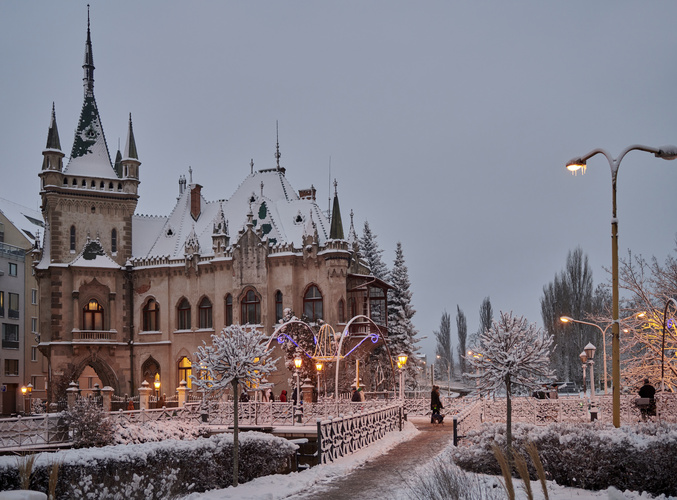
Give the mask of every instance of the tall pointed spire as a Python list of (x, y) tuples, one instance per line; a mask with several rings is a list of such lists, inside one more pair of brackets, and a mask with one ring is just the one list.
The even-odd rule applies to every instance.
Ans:
[(55, 111), (55, 106), (53, 102), (53, 104), (50, 125), (49, 127), (47, 140), (46, 149), (59, 150), (60, 152), (61, 148), (60, 141), (57, 127)]
[(84, 72), (84, 101), (74, 139), (69, 162), (64, 171), (72, 175), (94, 176), (104, 178), (117, 178), (110, 157), (93, 91), (94, 85), (94, 69), (90, 28), (89, 9), (88, 5), (88, 17), (87, 36), (83, 68)]
[(338, 197), (337, 190), (337, 182), (338, 181), (334, 180), (334, 184), (335, 192), (334, 196), (332, 212), (331, 216), (330, 239), (344, 240), (344, 234), (341, 217)]
[(279, 129), (278, 122), (276, 119), (276, 151), (275, 155), (276, 161), (276, 166), (277, 170), (280, 170), (280, 159), (281, 155), (279, 145)]
[(123, 158), (128, 159), (138, 159), (138, 155), (133, 131), (131, 112), (129, 116), (128, 132), (127, 137)]
[(90, 31), (90, 21), (89, 4), (87, 5), (88, 11), (87, 36), (85, 54), (83, 67), (84, 71), (84, 76), (83, 80), (84, 84), (85, 96), (93, 96), (94, 80), (94, 68), (92, 47)]

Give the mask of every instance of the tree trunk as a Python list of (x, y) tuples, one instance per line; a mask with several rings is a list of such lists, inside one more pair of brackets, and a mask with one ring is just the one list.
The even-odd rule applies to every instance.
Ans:
[(512, 469), (512, 431), (511, 427), (512, 421), (511, 388), (511, 379), (510, 374), (507, 374), (505, 378), (507, 408), (506, 427), (506, 434), (507, 448), (506, 452), (509, 465)]
[(232, 384), (233, 388), (234, 406), (234, 420), (233, 443), (233, 486), (238, 487), (239, 461), (238, 450), (239, 446), (238, 437), (238, 402), (239, 398), (238, 391), (238, 380), (233, 378)]

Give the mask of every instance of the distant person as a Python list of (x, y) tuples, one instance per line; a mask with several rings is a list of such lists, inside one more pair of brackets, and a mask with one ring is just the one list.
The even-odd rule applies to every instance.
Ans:
[(434, 384), (431, 394), (431, 411), (432, 409), (431, 422), (433, 424), (438, 423), (442, 423), (444, 416), (440, 414), (443, 407), (440, 396), (439, 387)]
[(247, 392), (244, 388), (239, 398), (239, 401), (242, 402), (249, 402), (250, 400), (248, 393)]
[(127, 411), (132, 411), (136, 408), (134, 408), (134, 403), (132, 399), (129, 399), (127, 406)]
[(287, 392), (286, 390), (282, 390), (280, 396), (280, 402), (287, 402)]
[(298, 397), (297, 388), (295, 387), (292, 393), (292, 400), (294, 405), (297, 405)]
[(353, 402), (361, 402), (361, 398), (357, 388), (353, 388), (353, 390), (351, 400)]
[(656, 389), (650, 383), (650, 381), (647, 377), (644, 381), (644, 385), (639, 389), (638, 393), (641, 398), (646, 398), (653, 399), (655, 395)]

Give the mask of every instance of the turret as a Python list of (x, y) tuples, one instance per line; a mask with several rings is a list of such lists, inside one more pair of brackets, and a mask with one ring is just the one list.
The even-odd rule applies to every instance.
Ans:
[(333, 207), (331, 216), (330, 239), (339, 240), (344, 240), (344, 235), (341, 217), (338, 197), (337, 190), (337, 180), (334, 181), (335, 193), (333, 203)]
[(141, 163), (138, 159), (138, 155), (133, 130), (131, 112), (129, 116), (128, 133), (125, 148), (120, 162), (121, 170), (121, 177), (124, 178), (139, 179), (139, 167)]
[(60, 141), (57, 127), (54, 102), (53, 104), (50, 125), (48, 130), (48, 134), (46, 146), (43, 152), (43, 163), (42, 170), (55, 170), (61, 172), (63, 168), (63, 157), (65, 156), (61, 149)]

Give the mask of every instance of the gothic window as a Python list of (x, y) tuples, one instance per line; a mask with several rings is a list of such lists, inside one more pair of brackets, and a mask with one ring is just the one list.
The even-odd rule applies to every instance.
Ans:
[(83, 309), (83, 330), (104, 330), (104, 312), (103, 308), (96, 299), (91, 299)]
[(72, 180), (72, 185), (75, 186), (77, 186), (77, 180), (75, 179)]
[(118, 191), (122, 191), (122, 184), (120, 183), (118, 183)]
[(116, 229), (112, 229), (111, 236), (111, 250), (113, 254), (117, 253), (117, 231)]
[(343, 323), (346, 321), (345, 316), (345, 303), (343, 299), (340, 299), (338, 305), (338, 321), (339, 323)]
[(229, 326), (233, 324), (233, 299), (231, 294), (227, 294), (225, 301), (225, 326)]
[(185, 297), (180, 303), (178, 307), (178, 330), (187, 330), (191, 328), (191, 307), (189, 302)]
[(93, 179), (91, 182), (91, 187), (93, 190), (96, 186), (95, 182)]
[(357, 306), (356, 301), (354, 297), (350, 297), (349, 300), (349, 313), (351, 318), (357, 316)]
[(100, 188), (102, 191), (105, 187), (105, 184), (102, 180), (100, 183)]
[(387, 321), (386, 295), (384, 291), (379, 288), (373, 287), (369, 289), (369, 294), (370, 312), (369, 317), (376, 323), (380, 325), (386, 325)]
[(205, 296), (199, 304), (199, 329), (212, 329), (212, 304), (210, 300)]
[(261, 313), (260, 308), (260, 299), (253, 290), (249, 290), (241, 301), (241, 318), (242, 324), (260, 324)]
[(110, 182), (108, 188), (109, 190), (113, 190), (113, 184), (114, 183)]
[(159, 331), (159, 306), (155, 299), (151, 298), (146, 304), (143, 309), (143, 331)]
[(304, 314), (310, 321), (315, 322), (323, 317), (323, 298), (317, 286), (313, 285), (307, 289), (303, 300), (304, 308)]
[(179, 382), (185, 380), (187, 384), (187, 388), (190, 389), (191, 387), (191, 378), (190, 378), (192, 370), (192, 363), (188, 358), (184, 356), (179, 360), (178, 367), (178, 374)]
[(63, 184), (67, 186), (68, 182), (68, 180), (69, 179), (65, 178), (64, 177)]
[(70, 231), (70, 251), (74, 253), (76, 246), (76, 231), (75, 226), (71, 226)]
[(86, 180), (83, 179), (82, 182), (82, 187), (85, 188), (86, 188)]
[(276, 318), (276, 322), (280, 321), (282, 319), (283, 315), (283, 297), (282, 292), (278, 290), (275, 295), (275, 304)]

